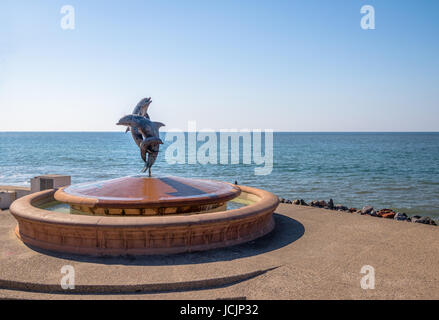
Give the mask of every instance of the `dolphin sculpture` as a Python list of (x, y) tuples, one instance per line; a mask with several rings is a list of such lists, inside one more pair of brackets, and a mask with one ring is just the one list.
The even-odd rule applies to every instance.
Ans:
[(132, 114), (140, 115), (149, 119), (149, 116), (147, 112), (150, 104), (152, 103), (152, 101), (151, 97), (149, 97), (141, 100), (136, 106)]
[[(142, 158), (145, 163), (145, 166), (142, 172), (149, 171), (149, 176), (151, 176), (151, 168), (155, 161), (158, 155), (159, 149), (160, 144), (163, 144), (162, 140), (159, 137), (159, 131), (160, 127), (165, 126), (162, 122), (153, 122), (149, 119), (141, 115), (132, 114), (122, 117), (116, 125), (124, 125), (130, 127), (132, 132), (133, 137), (137, 145), (139, 146)], [(146, 159), (146, 154), (148, 154), (148, 159)]]
[(121, 118), (117, 124), (118, 125), (123, 125), (131, 127), (135, 127), (145, 138), (150, 137), (159, 137), (159, 128), (166, 125), (160, 122), (153, 122), (149, 119), (142, 116), (131, 114), (132, 115), (127, 115)]
[[(156, 137), (150, 137), (145, 139), (142, 143), (140, 147), (141, 152), (141, 156), (144, 162), (145, 162), (145, 166), (142, 171), (143, 172), (144, 172), (149, 169), (149, 176), (151, 176), (150, 171), (150, 170), (156, 159), (158, 155), (159, 151), (159, 145), (163, 143), (161, 139)], [(146, 155), (148, 152), (148, 159), (146, 159)]]
[[(150, 104), (152, 103), (151, 97), (147, 97), (149, 98), (144, 98), (137, 104), (132, 113), (132, 114), (137, 115), (139, 115), (145, 117), (149, 119), (150, 118), (147, 112)], [(135, 131), (137, 130), (131, 130), (132, 134), (132, 136), (137, 145), (140, 147), (140, 145), (138, 142), (138, 132)], [(130, 131), (131, 127), (127, 127), (126, 132)]]

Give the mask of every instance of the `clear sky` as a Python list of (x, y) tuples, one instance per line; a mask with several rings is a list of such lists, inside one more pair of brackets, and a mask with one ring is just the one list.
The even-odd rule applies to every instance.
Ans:
[[(280, 131), (439, 131), (439, 0), (402, 1), (398, 0), (280, 0), (266, 1), (252, 0), (98, 1), (0, 0), (0, 131), (123, 131), (114, 124), (122, 115), (130, 113), (140, 98), (151, 96), (153, 100), (150, 110), (151, 119), (166, 123), (168, 130), (174, 128), (187, 129), (187, 120), (196, 120), (199, 128), (268, 128)], [(67, 4), (75, 7), (75, 30), (63, 30), (60, 26), (62, 6)], [(372, 5), (375, 9), (375, 30), (363, 30), (360, 26), (362, 5)]]

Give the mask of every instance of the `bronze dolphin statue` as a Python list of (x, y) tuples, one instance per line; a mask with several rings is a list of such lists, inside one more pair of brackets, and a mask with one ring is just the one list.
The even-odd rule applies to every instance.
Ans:
[[(144, 139), (140, 147), (141, 152), (141, 156), (144, 162), (145, 162), (145, 166), (142, 171), (143, 172), (150, 169), (154, 163), (158, 155), (159, 151), (159, 145), (163, 143), (161, 139), (157, 137), (149, 137), (145, 139)], [(146, 159), (146, 155), (148, 152), (148, 159)]]
[[(133, 114), (122, 117), (116, 125), (123, 125), (131, 127), (132, 134), (134, 139), (136, 143), (139, 147), (141, 152), (141, 156), (144, 162), (145, 162), (145, 166), (142, 172), (149, 170), (149, 176), (151, 176), (151, 168), (155, 161), (157, 157), (159, 152), (159, 145), (164, 143), (162, 141), (159, 137), (159, 131), (160, 127), (165, 126), (162, 122), (153, 122), (149, 119), (145, 117), (138, 115)], [(146, 155), (148, 152), (148, 159), (146, 159)]]
[(147, 118), (137, 115), (132, 114), (122, 117), (116, 125), (123, 125), (136, 128), (143, 136), (144, 138), (153, 137), (159, 137), (159, 131), (160, 127), (165, 126), (165, 124), (158, 122), (153, 122)]
[[(138, 104), (137, 104), (132, 113), (132, 114), (137, 115), (139, 115), (147, 118), (150, 119), (150, 118), (147, 112), (149, 107), (152, 102), (151, 97), (150, 97), (142, 99)], [(127, 127), (126, 132), (130, 131), (130, 127)], [(135, 134), (133, 134), (133, 138), (136, 142), (137, 143), (135, 136)]]

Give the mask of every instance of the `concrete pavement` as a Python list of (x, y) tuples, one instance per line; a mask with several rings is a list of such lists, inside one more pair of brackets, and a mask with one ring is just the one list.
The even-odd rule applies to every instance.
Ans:
[[(7, 211), (0, 212), (0, 240), (1, 244), (0, 279), (0, 298), (49, 299), (204, 299), (231, 298), (264, 299), (439, 299), (439, 227), (377, 218), (342, 212), (285, 204), (281, 204), (275, 214), (276, 228), (271, 234), (247, 244), (212, 251), (155, 257), (90, 258), (39, 252), (25, 246), (13, 235), (14, 219)], [(66, 294), (60, 289), (61, 265), (70, 264), (75, 266), (77, 295)], [(372, 266), (375, 271), (375, 289), (363, 290), (359, 282), (365, 274), (359, 273), (364, 265)]]

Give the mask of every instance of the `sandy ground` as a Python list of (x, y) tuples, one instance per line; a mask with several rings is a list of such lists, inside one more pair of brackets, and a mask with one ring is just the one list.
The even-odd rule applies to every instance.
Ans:
[[(64, 256), (35, 251), (22, 244), (12, 232), (15, 221), (7, 211), (0, 212), (0, 236), (1, 246), (0, 277), (0, 298), (33, 299), (214, 299), (235, 298), (258, 299), (439, 299), (439, 227), (391, 220), (315, 208), (281, 204), (275, 214), (276, 228), (271, 234), (248, 244), (213, 251), (164, 257), (145, 257), (128, 260), (124, 258), (101, 259)], [(75, 266), (77, 281), (77, 294), (52, 293), (55, 286), (59, 286), (62, 275), (59, 270), (64, 263)], [(373, 267), (375, 279), (374, 289), (361, 289), (362, 277), (371, 276), (370, 267), (365, 273), (361, 273), (363, 266)], [(141, 293), (130, 292), (129, 286), (140, 285)], [(46, 291), (43, 285), (52, 285)], [(149, 290), (151, 284), (155, 285), (154, 290)], [(28, 284), (27, 290), (21, 286)], [(102, 286), (102, 294), (97, 294)], [(31, 292), (37, 290), (44, 292)]]

